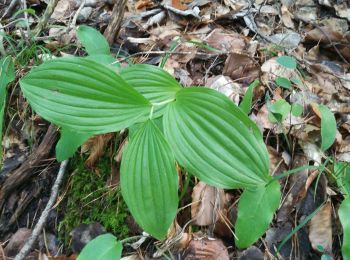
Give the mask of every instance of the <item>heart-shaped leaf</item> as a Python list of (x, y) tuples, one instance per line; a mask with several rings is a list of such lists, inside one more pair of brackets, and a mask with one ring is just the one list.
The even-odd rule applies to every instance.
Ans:
[(178, 178), (175, 164), (175, 160), (170, 148), (162, 133), (152, 120), (148, 120), (136, 131), (125, 150), (123, 155), (123, 159), (121, 165), (121, 189), (124, 199), (137, 223), (148, 233), (160, 240), (165, 238), (167, 232), (176, 215), (178, 203)]
[(281, 56), (277, 58), (277, 62), (284, 67), (290, 69), (296, 69), (297, 65), (296, 61), (293, 57), (287, 56)]
[(117, 241), (116, 237), (111, 234), (104, 234), (99, 236), (98, 236), (92, 240), (83, 248), (82, 252), (78, 256), (77, 260), (120, 260), (123, 247), (121, 242)]
[(235, 226), (236, 242), (236, 246), (240, 248), (247, 248), (259, 239), (265, 232), (272, 220), (274, 214), (278, 207), (281, 196), (279, 181), (273, 181), (266, 187), (261, 187), (252, 190), (246, 189), (241, 196), (238, 207), (238, 214)]
[(269, 171), (269, 160), (267, 150), (262, 138), (260, 131), (257, 127), (241, 109), (236, 106), (224, 95), (214, 90), (206, 88), (187, 88), (178, 92), (176, 96), (176, 101), (168, 105), (167, 111), (164, 115), (164, 131), (167, 139), (174, 152), (176, 158), (180, 164), (197, 177), (208, 184), (221, 188), (237, 188), (254, 187), (266, 184), (271, 177), (268, 175)]
[(275, 81), (277, 85), (284, 88), (289, 89), (291, 88), (291, 81), (288, 79), (284, 77), (277, 77)]
[(61, 127), (80, 132), (85, 132), (93, 134), (114, 132), (127, 127), (139, 121), (145, 120), (148, 116), (151, 110), (151, 104), (119, 76), (111, 70), (93, 61), (82, 58), (60, 58), (46, 62), (34, 69), (20, 81), (22, 91), (34, 110), (41, 116), (47, 120)]

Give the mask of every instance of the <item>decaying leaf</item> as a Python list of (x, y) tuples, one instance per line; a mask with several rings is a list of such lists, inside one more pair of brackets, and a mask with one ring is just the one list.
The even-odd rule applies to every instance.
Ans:
[(81, 152), (84, 153), (90, 152), (89, 156), (85, 163), (89, 168), (93, 167), (100, 157), (104, 154), (106, 146), (111, 139), (113, 138), (114, 134), (112, 133), (107, 133), (109, 134), (98, 135), (94, 136), (84, 143), (81, 148)]
[(220, 189), (210, 186), (200, 181), (193, 189), (192, 197), (191, 214), (195, 221), (196, 225), (203, 226), (214, 224), (218, 220), (220, 212), (224, 208), (225, 199), (224, 190)]
[(197, 259), (210, 260), (218, 259), (223, 260), (228, 260), (230, 259), (228, 253), (226, 246), (225, 246), (221, 240), (217, 239), (213, 240), (209, 240), (208, 238), (202, 238), (204, 239), (199, 239), (197, 240), (193, 239), (189, 244), (187, 248), (184, 253), (185, 259), (193, 260)]
[(322, 251), (322, 248), (324, 253), (331, 254), (332, 252), (332, 208), (331, 203), (329, 200), (318, 213), (311, 219), (309, 229), (309, 238), (311, 243), (314, 250)]

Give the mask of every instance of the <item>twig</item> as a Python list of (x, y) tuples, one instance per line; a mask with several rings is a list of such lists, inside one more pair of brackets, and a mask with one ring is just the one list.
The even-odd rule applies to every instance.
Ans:
[[(29, 21), (27, 12), (25, 11), (24, 14), (25, 23), (27, 28), (26, 38), (25, 39), (28, 45), (29, 43), (30, 45), (30, 40), (29, 40), (31, 35)], [(21, 0), (22, 4), (23, 11), (24, 10), (28, 9), (27, 8), (27, 5), (26, 0)]]
[(66, 160), (61, 163), (59, 171), (51, 192), (50, 198), (37, 223), (33, 230), (33, 232), (20, 251), (13, 260), (23, 260), (28, 254), (32, 248), (32, 247), (42, 230), (46, 221), (50, 211), (57, 197), (58, 191), (64, 175), (68, 162), (68, 160)]
[(54, 11), (55, 8), (58, 2), (58, 0), (50, 0), (46, 8), (44, 13), (41, 17), (38, 23), (34, 29), (33, 32), (34, 36), (38, 36), (41, 32), (46, 26), (49, 19)]
[(40, 40), (45, 40), (62, 36), (64, 34), (69, 32), (70, 30), (75, 28), (77, 19), (81, 11), (85, 4), (86, 0), (83, 0), (80, 5), (73, 18), (71, 23), (69, 24), (68, 25), (66, 29), (64, 29), (60, 32), (54, 35), (45, 36), (41, 37), (36, 36), (35, 39), (35, 40), (39, 41)]
[(6, 51), (4, 47), (3, 40), (4, 36), (3, 35), (5, 32), (3, 28), (1, 22), (0, 25), (0, 54), (4, 57), (8, 56), (7, 55)]
[(9, 6), (5, 12), (2, 16), (1, 18), (3, 18), (7, 16), (11, 11), (12, 13), (12, 11), (16, 6), (18, 4), (19, 0), (12, 0)]
[(108, 25), (104, 33), (104, 35), (110, 46), (114, 41), (114, 40), (120, 29), (122, 20), (124, 16), (125, 8), (125, 7), (127, 0), (117, 0), (114, 5), (112, 12), (112, 19)]
[[(175, 55), (190, 55), (194, 53), (192, 52), (187, 51), (182, 52), (178, 52), (160, 51), (147, 51), (143, 52), (138, 52), (130, 55), (126, 57), (122, 58), (115, 62), (115, 63), (124, 61), (130, 58), (132, 58), (136, 56), (147, 55), (162, 55), (166, 54)], [(219, 55), (226, 55), (234, 52), (227, 51), (223, 51), (221, 52), (214, 53), (196, 52), (196, 55), (198, 58), (203, 57), (209, 58), (216, 57)]]

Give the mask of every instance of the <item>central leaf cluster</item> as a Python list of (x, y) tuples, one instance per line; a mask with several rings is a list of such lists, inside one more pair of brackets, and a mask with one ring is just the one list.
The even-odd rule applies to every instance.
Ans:
[[(123, 196), (132, 214), (139, 225), (147, 232), (158, 239), (164, 239), (168, 229), (176, 216), (178, 201), (178, 174), (175, 166), (177, 161), (180, 166), (203, 181), (216, 187), (229, 189), (240, 188), (244, 189), (245, 199), (239, 204), (243, 218), (247, 218), (248, 198), (254, 198), (254, 191), (264, 198), (258, 208), (263, 210), (264, 219), (258, 222), (250, 238), (235, 242), (240, 247), (248, 246), (261, 236), (270, 222), (279, 202), (279, 185), (265, 186), (273, 179), (269, 175), (269, 158), (261, 133), (257, 127), (243, 111), (222, 94), (212, 89), (194, 87), (184, 88), (169, 74), (160, 68), (149, 65), (133, 65), (116, 72), (115, 67), (105, 66), (105, 61), (109, 59), (108, 53), (93, 53), (96, 49), (94, 45), (87, 44), (88, 58), (69, 57), (50, 60), (35, 68), (20, 81), (22, 91), (34, 110), (45, 119), (61, 127), (61, 138), (56, 148), (57, 160), (64, 160), (71, 156), (79, 146), (92, 135), (118, 131), (130, 127), (130, 139), (124, 153), (121, 168), (121, 187)], [(236, 226), (238, 237), (245, 232), (240, 227), (246, 227), (246, 221), (239, 217)], [(81, 39), (85, 34), (86, 27), (79, 30)], [(272, 201), (268, 208), (263, 205)]]

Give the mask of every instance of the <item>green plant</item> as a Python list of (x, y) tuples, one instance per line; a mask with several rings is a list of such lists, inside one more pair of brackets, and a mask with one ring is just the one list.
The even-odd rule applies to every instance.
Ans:
[[(318, 110), (319, 114), (321, 118), (321, 149), (324, 151), (331, 147), (335, 140), (337, 127), (336, 126), (336, 121), (334, 115), (327, 106), (323, 105), (313, 104), (314, 109)], [(267, 99), (268, 116), (269, 122), (281, 124), (291, 113), (293, 116), (298, 117), (303, 114), (303, 107), (300, 103), (295, 103), (291, 104), (284, 99), (280, 99), (272, 103)], [(287, 56), (279, 56), (276, 61), (286, 70), (296, 71), (297, 67), (296, 61), (293, 57)], [(275, 80), (275, 83), (279, 86), (283, 88), (290, 89), (292, 85), (292, 82), (297, 85), (300, 85), (301, 81), (298, 79), (290, 79), (283, 77), (278, 76)], [(288, 143), (289, 143), (285, 133), (284, 135)]]
[[(204, 182), (217, 187), (229, 189), (244, 189), (238, 208), (240, 212), (236, 224), (237, 236), (236, 245), (241, 248), (251, 245), (265, 232), (279, 204), (280, 196), (280, 184), (269, 175), (269, 157), (260, 131), (253, 121), (247, 116), (251, 102), (251, 96), (240, 108), (233, 104), (226, 96), (212, 89), (194, 87), (184, 88), (170, 75), (160, 68), (147, 65), (133, 65), (123, 69), (112, 67), (109, 50), (103, 37), (97, 31), (82, 25), (77, 29), (79, 38), (90, 56), (83, 58), (73, 57), (52, 59), (33, 69), (20, 82), (22, 91), (34, 110), (42, 117), (61, 127), (61, 138), (56, 147), (57, 160), (64, 160), (73, 155), (76, 149), (92, 135), (118, 131), (125, 128), (130, 128), (129, 143), (125, 149), (121, 166), (121, 189), (124, 199), (136, 221), (146, 232), (160, 240), (165, 238), (168, 229), (176, 216), (178, 201), (178, 174), (175, 167), (176, 161), (189, 172)], [(245, 233), (245, 229), (254, 223), (254, 228)], [(81, 253), (85, 255), (86, 249)]]
[(336, 178), (337, 183), (340, 189), (344, 196), (344, 200), (341, 203), (338, 212), (339, 218), (343, 228), (343, 238), (342, 249), (343, 259), (348, 260), (350, 259), (350, 221), (349, 217), (350, 207), (350, 164), (342, 162), (338, 162), (334, 164), (334, 171)]
[(7, 85), (13, 81), (15, 79), (14, 66), (12, 59), (10, 56), (8, 56), (1, 59), (0, 60), (0, 163), (2, 160), (2, 141), (3, 123), (5, 110), (7, 95)]
[(106, 156), (102, 156), (96, 166), (99, 172), (98, 177), (95, 172), (86, 168), (84, 164), (86, 156), (75, 155), (71, 160), (71, 165), (75, 166), (73, 173), (69, 176), (68, 183), (68, 187), (65, 192), (64, 200), (60, 203), (59, 212), (64, 213), (58, 226), (60, 240), (67, 245), (70, 239), (69, 234), (73, 229), (82, 223), (89, 224), (98, 221), (108, 231), (121, 238), (127, 237), (129, 232), (128, 226), (126, 223), (126, 219), (129, 214), (127, 207), (123, 199), (118, 185), (110, 186), (106, 185), (110, 176), (110, 159)]

